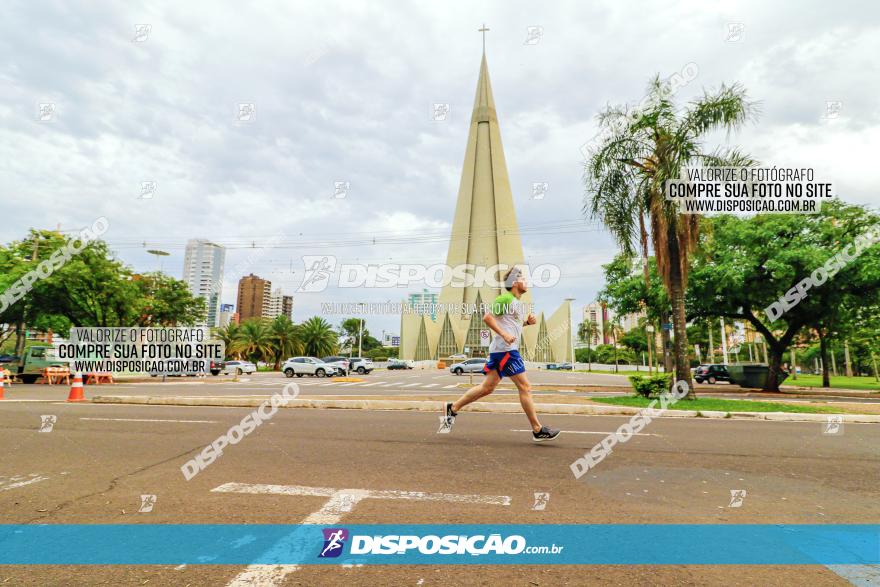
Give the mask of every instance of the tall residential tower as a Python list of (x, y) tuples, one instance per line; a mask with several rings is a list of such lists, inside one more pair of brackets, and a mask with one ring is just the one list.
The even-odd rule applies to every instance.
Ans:
[(187, 243), (185, 252), (183, 274), (183, 279), (188, 285), (192, 294), (206, 299), (207, 313), (206, 320), (198, 325), (214, 327), (219, 326), (220, 298), (222, 291), (225, 254), (225, 248), (204, 239), (190, 239)]

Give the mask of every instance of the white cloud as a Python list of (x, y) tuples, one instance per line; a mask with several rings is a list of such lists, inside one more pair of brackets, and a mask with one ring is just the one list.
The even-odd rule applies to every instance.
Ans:
[[(170, 251), (163, 267), (179, 276), (184, 241), (197, 236), (240, 247), (281, 233), (292, 239), (341, 241), (353, 234), (402, 230), (441, 232), (451, 225), (480, 55), (479, 24), (488, 22), (487, 53), (517, 211), (521, 225), (578, 220), (583, 202), (579, 148), (592, 134), (594, 114), (607, 103), (637, 102), (653, 74), (667, 76), (693, 61), (701, 68), (698, 78), (679, 93), (683, 101), (723, 82), (741, 81), (764, 108), (760, 123), (732, 139), (768, 164), (811, 166), (823, 171), (848, 199), (877, 206), (877, 170), (869, 159), (878, 149), (878, 80), (873, 59), (878, 52), (877, 8), (861, 3), (775, 5), (759, 2), (598, 3), (568, 2), (538, 4), (523, 1), (411, 5), (387, 2), (235, 5), (159, 2), (135, 9), (108, 2), (69, 5), (20, 3), (6, 8), (0, 29), (0, 192), (4, 214), (0, 235), (3, 242), (22, 237), (29, 227), (80, 227), (102, 214), (112, 222), (107, 236), (122, 259), (145, 271), (158, 265), (138, 243)], [(601, 286), (599, 266), (615, 252), (611, 239), (596, 233), (523, 234), (527, 257), (557, 256), (568, 280), (536, 298), (552, 311), (563, 294), (587, 302)], [(327, 248), (343, 261), (358, 258), (445, 261), (444, 242)], [(298, 284), (300, 256), (314, 251), (293, 247), (269, 251), (252, 269), (292, 292)], [(47, 100), (58, 105), (54, 123), (35, 122), (36, 105)], [(240, 102), (254, 102), (257, 114), (254, 124), (237, 124), (235, 114)], [(321, 300), (298, 295), (294, 306), (297, 319), (314, 312)], [(431, 103), (451, 103), (450, 119), (442, 124), (429, 119)], [(839, 120), (822, 120), (825, 100), (841, 100), (843, 107)], [(724, 40), (728, 21), (745, 23), (742, 42)], [(541, 201), (529, 199), (531, 182), (548, 181), (549, 194)], [(157, 181), (158, 189), (152, 200), (138, 200), (141, 181)], [(543, 26), (541, 43), (524, 46), (527, 26)], [(334, 180), (351, 182), (346, 200), (332, 200)], [(135, 23), (151, 24), (149, 39), (132, 43)], [(398, 329), (398, 317), (371, 323), (373, 331)], [(227, 268), (247, 256), (247, 248), (229, 248)], [(398, 291), (374, 291), (357, 295), (399, 299)], [(234, 302), (234, 284), (227, 283), (223, 301)]]

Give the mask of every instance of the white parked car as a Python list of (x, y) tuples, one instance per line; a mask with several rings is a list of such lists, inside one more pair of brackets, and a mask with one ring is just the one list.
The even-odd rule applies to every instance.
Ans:
[(464, 373), (483, 373), (488, 359), (482, 358), (473, 358), (454, 364), (450, 368), (450, 372), (456, 375), (461, 375)]
[(344, 376), (348, 374), (350, 364), (347, 358), (339, 356), (328, 356), (321, 359), (325, 363), (332, 365), (337, 368), (339, 373)]
[(257, 367), (254, 363), (247, 361), (240, 361), (234, 360), (232, 361), (226, 361), (223, 371), (225, 373), (248, 374), (257, 372)]
[(352, 357), (349, 359), (350, 363), (350, 371), (355, 372), (362, 375), (370, 373), (374, 368), (372, 359), (359, 357)]
[(308, 375), (319, 377), (331, 377), (343, 372), (340, 368), (328, 363), (314, 357), (294, 357), (286, 360), (282, 367), (282, 372), (288, 377)]

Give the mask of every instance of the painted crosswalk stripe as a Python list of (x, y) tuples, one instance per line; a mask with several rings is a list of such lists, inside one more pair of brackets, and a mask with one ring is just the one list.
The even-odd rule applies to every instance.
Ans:
[(420, 383), (410, 383), (412, 384), (408, 384), (401, 386), (404, 387), (411, 387), (423, 385)]
[(459, 386), (456, 384), (451, 384), (453, 385), (448, 385), (443, 387), (443, 389), (449, 389), (456, 388)]
[(43, 476), (37, 473), (33, 473), (26, 476), (18, 476), (6, 477), (0, 476), (0, 491), (6, 491), (36, 483), (49, 479), (49, 477)]
[[(363, 499), (393, 499), (509, 506), (511, 502), (510, 496), (474, 495), (463, 495), (409, 491), (353, 489), (339, 489), (316, 487), (231, 483), (227, 483), (211, 490), (213, 492), (325, 497), (329, 498), (319, 510), (306, 517), (300, 524), (333, 525), (338, 524), (346, 512), (350, 512)], [(261, 586), (268, 587), (282, 584), (286, 576), (298, 570), (300, 565), (288, 564), (286, 565), (251, 565), (229, 582), (226, 587), (248, 587)], [(303, 542), (297, 532), (293, 532), (287, 537), (281, 540), (268, 551), (266, 558), (282, 558), (301, 551)]]
[(80, 420), (93, 421), (108, 421), (131, 422), (169, 423), (218, 423), (218, 421), (204, 420), (185, 420), (163, 419), (149, 419), (127, 418), (110, 418), (88, 417), (81, 417)]
[[(563, 434), (584, 434), (601, 435), (606, 436), (615, 433), (613, 432), (591, 431), (563, 430)], [(657, 434), (641, 433), (633, 433), (633, 436), (662, 436)], [(524, 429), (520, 430), (516, 429), (512, 429), (509, 431), (516, 432), (533, 432), (532, 430), (528, 430)]]
[(438, 386), (440, 385), (436, 383), (432, 383), (430, 384), (426, 384), (423, 386), (427, 388), (434, 387)]

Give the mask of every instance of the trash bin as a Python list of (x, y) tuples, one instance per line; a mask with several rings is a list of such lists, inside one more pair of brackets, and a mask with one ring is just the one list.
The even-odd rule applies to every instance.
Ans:
[[(730, 375), (731, 382), (745, 388), (763, 388), (767, 380), (769, 373), (769, 366), (762, 364), (738, 364), (736, 365), (728, 365), (727, 368)], [(787, 378), (788, 374), (782, 371), (779, 380), (779, 385)]]

